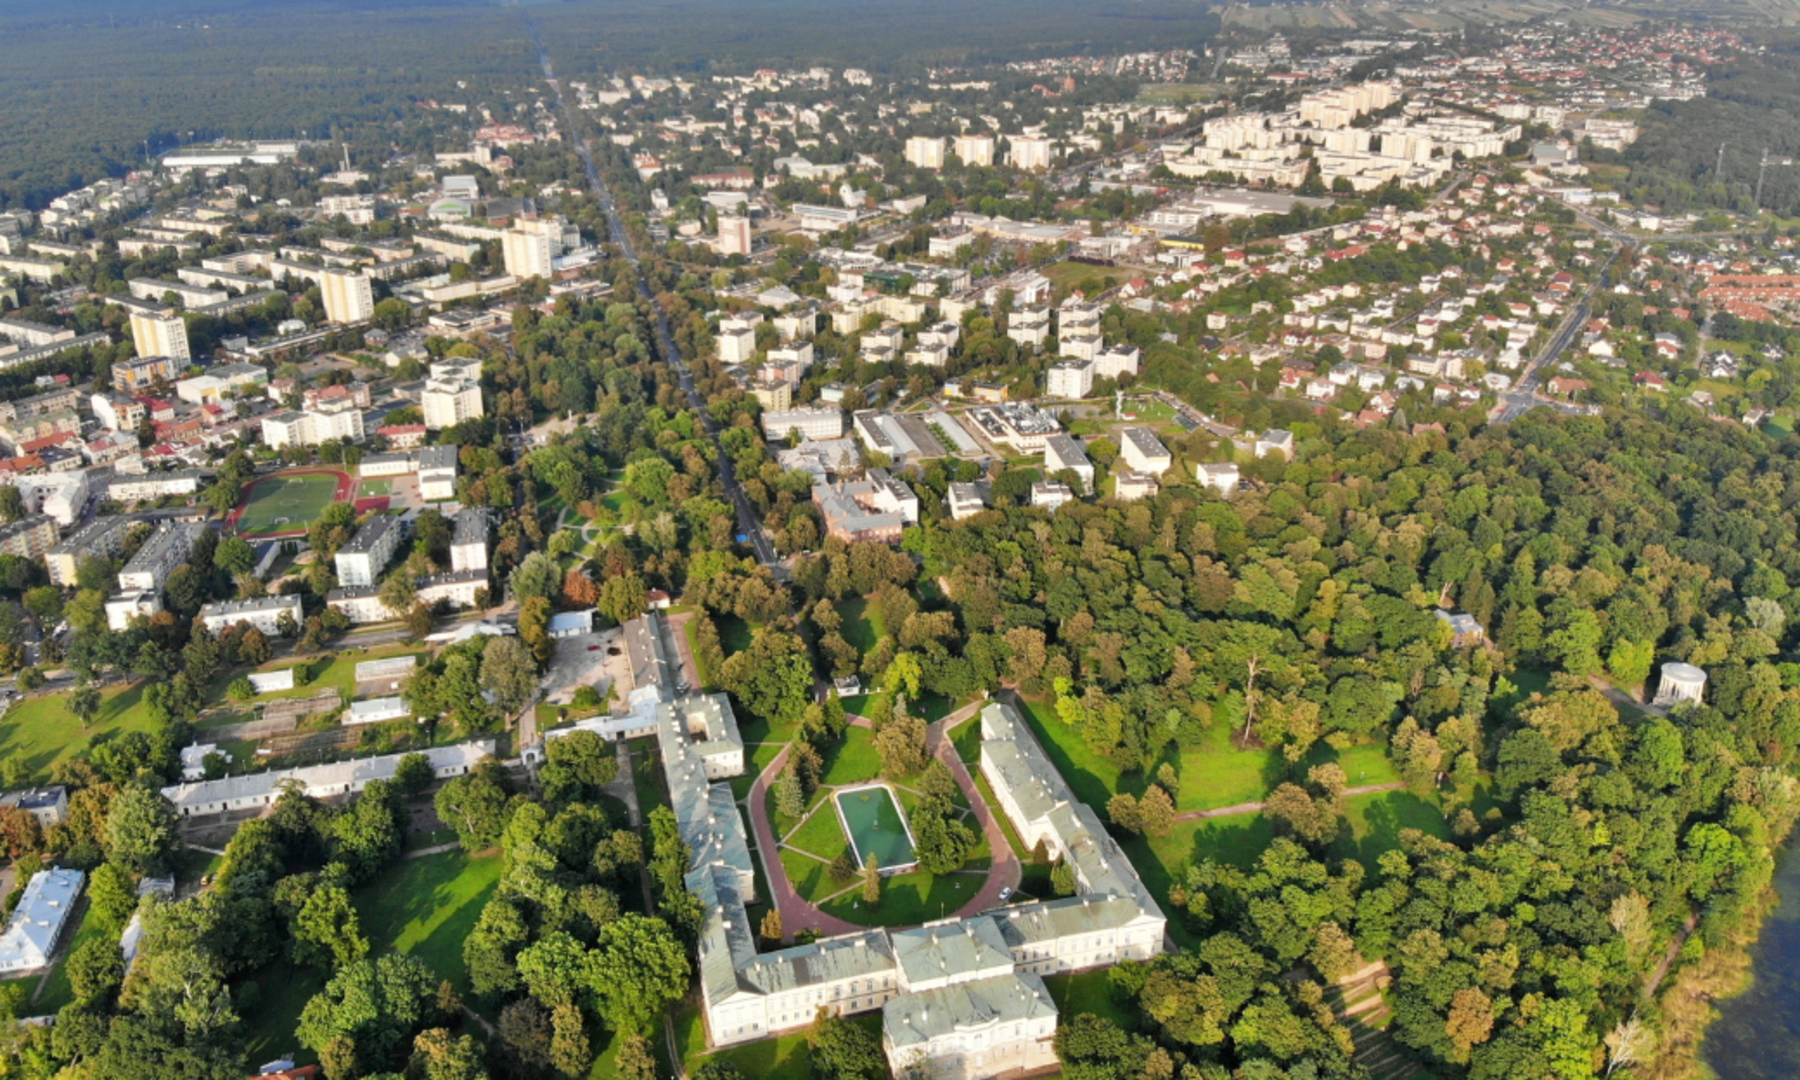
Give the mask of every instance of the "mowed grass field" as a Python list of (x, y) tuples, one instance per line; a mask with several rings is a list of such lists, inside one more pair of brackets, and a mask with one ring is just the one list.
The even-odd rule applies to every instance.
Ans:
[(245, 535), (256, 535), (304, 528), (322, 515), (324, 509), (334, 501), (339, 483), (337, 475), (326, 473), (314, 473), (302, 475), (275, 475), (259, 479), (251, 486), (245, 506), (237, 524), (238, 533)]
[(33, 697), (18, 701), (0, 721), (0, 759), (20, 759), (29, 767), (34, 781), (48, 780), (50, 768), (57, 762), (76, 755), (94, 745), (130, 731), (152, 732), (155, 725), (142, 701), (142, 682), (123, 688), (113, 687), (102, 691), (102, 704), (90, 727), (84, 728), (68, 706), (68, 694)]
[[(376, 882), (356, 891), (353, 900), (373, 957), (389, 951), (415, 954), (467, 998), (469, 991), (468, 975), (462, 961), (462, 946), (499, 881), (502, 859), (498, 853), (473, 856), (458, 850), (403, 861), (385, 870)], [(263, 1061), (299, 1049), (293, 1033), (306, 1002), (323, 988), (326, 975), (318, 970), (295, 968), (283, 959), (257, 973), (259, 1004), (247, 1012), (245, 1045), (252, 1060)]]

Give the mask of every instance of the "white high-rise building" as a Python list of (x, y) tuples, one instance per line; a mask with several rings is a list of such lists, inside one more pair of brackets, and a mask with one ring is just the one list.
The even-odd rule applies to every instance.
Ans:
[(953, 151), (965, 166), (991, 167), (994, 161), (995, 141), (991, 135), (962, 135), (954, 140)]
[(1074, 399), (1085, 397), (1092, 389), (1095, 370), (1094, 362), (1069, 359), (1057, 362), (1048, 369), (1046, 383), (1046, 396), (1051, 398)]
[(428, 381), (421, 397), (421, 407), (426, 427), (431, 430), (440, 430), (483, 415), (484, 409), (479, 383), (471, 380), (432, 379)]
[(719, 252), (722, 256), (741, 255), (749, 256), (752, 249), (751, 220), (747, 217), (721, 214), (718, 219), (718, 240)]
[(1008, 164), (1018, 169), (1026, 171), (1047, 169), (1051, 162), (1051, 143), (1048, 139), (1019, 136), (1011, 140), (1007, 158)]
[(520, 279), (538, 277), (547, 279), (553, 276), (554, 242), (550, 235), (540, 232), (527, 232), (519, 230), (509, 230), (501, 237), (506, 273)]
[(137, 354), (141, 357), (165, 356), (180, 360), (190, 359), (191, 353), (185, 322), (180, 315), (173, 312), (147, 313), (133, 311), (130, 317), (130, 325)]
[(914, 136), (908, 139), (905, 145), (905, 160), (914, 167), (928, 169), (942, 169), (944, 164), (945, 144), (943, 138)]
[(353, 323), (372, 319), (374, 306), (371, 281), (366, 275), (342, 270), (328, 269), (320, 272), (319, 281), (327, 318), (333, 323)]
[(722, 319), (717, 337), (720, 362), (724, 364), (743, 364), (752, 361), (755, 351), (755, 321), (738, 317)]

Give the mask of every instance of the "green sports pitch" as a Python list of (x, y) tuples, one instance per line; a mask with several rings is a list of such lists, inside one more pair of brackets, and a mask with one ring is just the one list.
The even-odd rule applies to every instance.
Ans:
[(303, 531), (335, 500), (341, 477), (330, 473), (312, 473), (300, 475), (274, 475), (259, 479), (252, 486), (236, 521), (236, 531), (242, 535), (259, 535)]
[(917, 860), (909, 827), (893, 794), (887, 786), (877, 784), (840, 790), (834, 797), (842, 825), (853, 847), (857, 864), (866, 866), (869, 855), (875, 855), (881, 870), (887, 871), (916, 864)]

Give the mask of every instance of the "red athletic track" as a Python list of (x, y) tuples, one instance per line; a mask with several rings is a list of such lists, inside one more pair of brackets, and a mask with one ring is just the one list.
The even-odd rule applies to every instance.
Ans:
[[(239, 503), (227, 516), (225, 523), (227, 532), (235, 532), (239, 521), (249, 502), (251, 491), (261, 482), (272, 479), (297, 476), (327, 474), (336, 476), (339, 480), (332, 500), (339, 502), (348, 501), (353, 497), (357, 484), (356, 479), (349, 473), (341, 469), (328, 467), (310, 467), (286, 470), (258, 477), (249, 484)], [(303, 527), (279, 533), (263, 533), (255, 534), (258, 539), (271, 539), (301, 535), (305, 534), (307, 528)]]

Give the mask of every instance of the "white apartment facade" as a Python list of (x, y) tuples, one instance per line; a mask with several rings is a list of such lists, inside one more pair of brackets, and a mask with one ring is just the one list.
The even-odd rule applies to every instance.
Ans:
[(181, 316), (173, 312), (147, 313), (134, 310), (130, 316), (130, 326), (137, 354), (141, 357), (165, 356), (184, 361), (190, 359), (191, 355), (186, 326)]
[(364, 274), (334, 269), (319, 271), (319, 285), (327, 317), (331, 322), (343, 324), (367, 321), (372, 318), (374, 305), (371, 280)]

